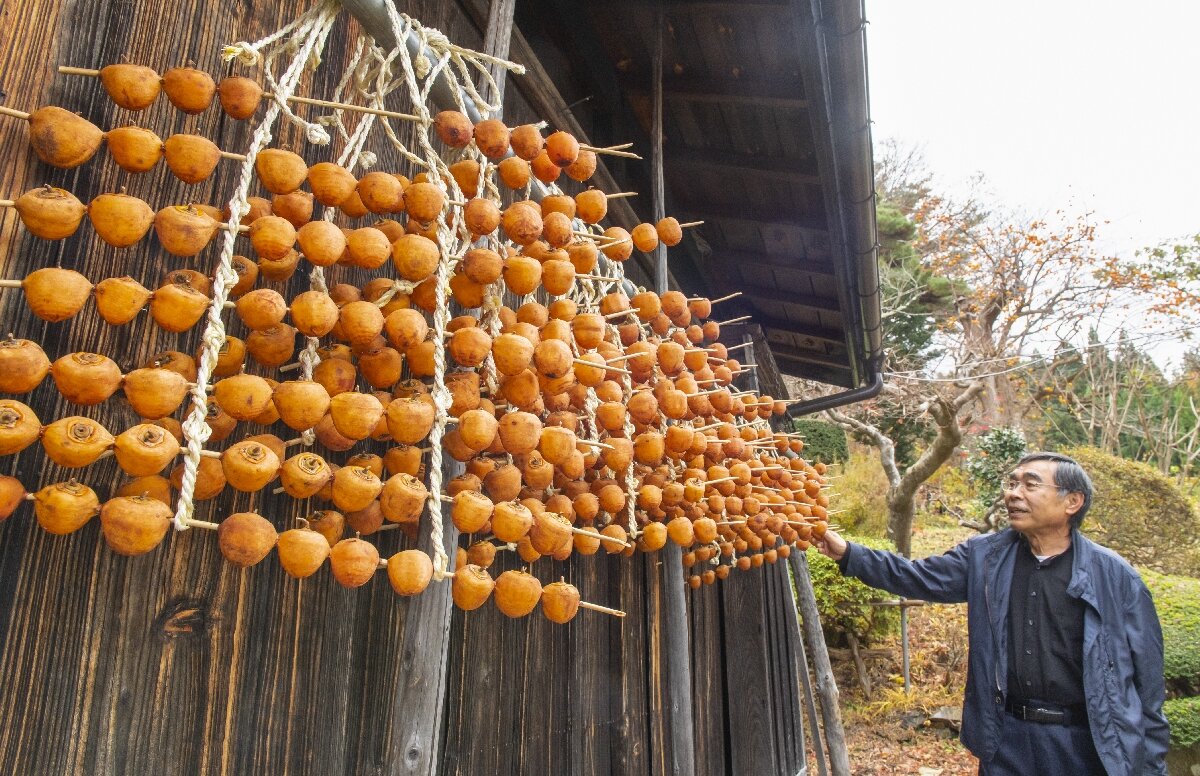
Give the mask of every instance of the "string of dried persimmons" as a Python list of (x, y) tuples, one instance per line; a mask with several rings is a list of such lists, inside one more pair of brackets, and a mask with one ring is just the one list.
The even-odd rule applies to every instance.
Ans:
[[(459, 607), (473, 610), (490, 599), (508, 616), (525, 616), (538, 606), (554, 622), (568, 622), (580, 607), (622, 614), (585, 601), (565, 579), (545, 585), (523, 569), (490, 575), (498, 551), (515, 551), (528, 565), (540, 558), (659, 551), (670, 541), (681, 545), (693, 588), (785, 556), (823, 534), (830, 516), (826, 468), (804, 461), (799, 437), (772, 431), (766, 420), (786, 403), (732, 387), (737, 376), (753, 369), (719, 341), (723, 324), (712, 315), (717, 300), (631, 290), (620, 267), (633, 253), (678, 244), (688, 226), (670, 218), (631, 229), (604, 225), (610, 194), (589, 187), (571, 196), (556, 184), (561, 175), (586, 185), (601, 154), (633, 155), (623, 147), (591, 148), (561, 130), (545, 136), (538, 124), (510, 127), (491, 117), (472, 122), (462, 110), (428, 111), (429, 84), (472, 56), (403, 16), (392, 19), (398, 33), (419, 35), (435, 60), (360, 46), (333, 102), (293, 95), (301, 71), (313, 64), (337, 10), (323, 3), (269, 39), (231, 47), (231, 57), (262, 68), (269, 91), (245, 75), (215, 80), (190, 66), (159, 73), (143, 65), (117, 64), (96, 71), (61, 67), (69, 75), (96, 76), (115, 103), (132, 112), (147, 109), (162, 93), (184, 113), (203, 113), (216, 101), (230, 118), (259, 122), (247, 153), (227, 152), (200, 135), (175, 134), (163, 141), (152, 130), (132, 125), (105, 131), (60, 106), (0, 113), (27, 122), (32, 151), (46, 164), (65, 169), (88, 163), (105, 144), (113, 161), (128, 173), (149, 173), (161, 160), (185, 184), (208, 180), (223, 158), (243, 165), (240, 186), (227, 205), (149, 203), (123, 191), (98, 195), (87, 204), (50, 184), (1, 203), (36, 237), (54, 241), (75, 234), (86, 216), (99, 239), (120, 249), (136, 245), (153, 229), (167, 256), (198, 257), (218, 238), (224, 246), (213, 276), (163, 263), (162, 281), (153, 291), (132, 277), (88, 278), (71, 268), (47, 267), (0, 285), (21, 292), (32, 315), (53, 323), (79, 315), (90, 299), (101, 319), (114, 326), (138, 325), (141, 310), (166, 333), (204, 327), (197, 357), (170, 350), (126, 374), (106, 355), (82, 351), (51, 359), (37, 342), (11, 337), (0, 342), (0, 393), (26, 395), (49, 377), (68, 403), (93, 407), (121, 391), (142, 422), (111, 431), (89, 417), (69, 416), (44, 424), (29, 405), (0, 398), (0, 455), (14, 456), (39, 441), (47, 458), (64, 469), (83, 469), (111, 455), (130, 479), (104, 501), (78, 476), (28, 492), (15, 477), (0, 477), (0, 521), (29, 499), (38, 523), (54, 534), (73, 533), (99, 514), (104, 539), (118, 553), (136, 556), (158, 547), (172, 525), (215, 529), (222, 555), (236, 566), (253, 566), (275, 550), (286, 573), (301, 578), (317, 573), (327, 559), (338, 583), (356, 588), (384, 569), (397, 594), (414, 595), (445, 578)], [(283, 493), (321, 506), (282, 533), (271, 519), (251, 511), (200, 521), (192, 510), (227, 490)], [(267, 145), (279, 118), (303, 124), (310, 143), (329, 143), (328, 125), (346, 145), (339, 162), (308, 163), (297, 152)], [(432, 546), (381, 557), (370, 536), (397, 527), (415, 543), (422, 519), (434, 526)], [(411, 173), (368, 170), (378, 158), (364, 147), (376, 121)], [(290, 280), (303, 259), (314, 270), (311, 288), (290, 298), (268, 284)], [(465, 541), (452, 560), (440, 545), (443, 506)], [(333, 110), (328, 121), (308, 123), (290, 112), (293, 104)], [(395, 90), (410, 98), (412, 113), (383, 110), (383, 97)], [(443, 455), (465, 463), (465, 474), (442, 483)], [(392, 121), (415, 123), (417, 143), (404, 145)], [(264, 430), (279, 423), (298, 435), (288, 441)], [(235, 316), (245, 338), (225, 333), (225, 316)], [(341, 118), (359, 113), (370, 119), (351, 132)], [(276, 81), (272, 61), (286, 53), (291, 63)], [(529, 198), (535, 179), (545, 191), (538, 203)], [(309, 340), (297, 362), (297, 335)], [(344, 282), (325, 285), (327, 268)], [(251, 195), (252, 180), (271, 196)]]

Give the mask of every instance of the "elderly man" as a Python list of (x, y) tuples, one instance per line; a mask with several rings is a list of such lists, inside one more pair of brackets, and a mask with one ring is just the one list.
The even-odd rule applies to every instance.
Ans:
[(830, 530), (817, 548), (838, 563), (843, 573), (896, 594), (940, 603), (968, 603), (969, 660), (961, 740), (979, 759), (984, 776), (1087, 775), (1129, 776), (1166, 773), (1165, 758), (1170, 733), (1162, 709), (1164, 694), (1162, 636), (1153, 601), (1137, 573), (1119, 555), (1088, 540), (1078, 530), (1092, 500), (1092, 485), (1085, 471), (1071, 457), (1039, 452), (1022, 458), (1003, 487), (1010, 528), (999, 533), (973, 537), (942, 555), (916, 561), (850, 543)]

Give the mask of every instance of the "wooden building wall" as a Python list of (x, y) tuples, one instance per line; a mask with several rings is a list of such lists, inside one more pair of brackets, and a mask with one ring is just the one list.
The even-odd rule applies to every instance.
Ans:
[[(409, 741), (393, 740), (407, 725), (405, 699), (430, 687), (444, 691), (443, 718), (427, 722), (440, 732), (440, 773), (470, 775), (663, 774), (670, 760), (664, 733), (671, 700), (662, 696), (658, 605), (662, 574), (656, 557), (541, 560), (532, 569), (546, 583), (565, 576), (590, 600), (627, 610), (623, 621), (585, 611), (569, 626), (553, 626), (539, 615), (510, 621), (490, 606), (473, 613), (453, 612), (445, 677), (431, 671), (421, 634), (405, 630), (417, 608), (441, 605), (432, 593), (411, 601), (395, 597), (382, 575), (358, 591), (341, 589), (326, 571), (304, 582), (287, 577), (272, 558), (246, 571), (224, 563), (212, 534), (197, 530), (173, 534), (150, 555), (127, 560), (106, 549), (96, 520), (71, 537), (42, 532), (27, 505), (0, 526), (0, 772), (19, 774), (412, 774)], [(198, 131), (228, 150), (246, 146), (248, 130), (212, 109), (196, 118), (176, 113), (164, 100), (133, 118), (113, 106), (93, 79), (57, 75), (57, 64), (98, 67), (125, 59), (163, 69), (190, 61), (215, 75), (231, 71), (218, 60), (222, 44), (263, 37), (306, 6), (303, 2), (134, 2), (11, 0), (0, 6), (0, 85), (5, 105), (28, 111), (49, 103), (78, 111), (103, 129), (133, 120), (161, 134)], [(697, 769), (702, 774), (796, 774), (803, 765), (793, 650), (796, 629), (786, 574), (782, 564), (732, 576), (724, 585), (689, 593)], [(74, 171), (55, 170), (39, 163), (28, 149), (22, 122), (0, 118), (0, 198), (11, 198), (46, 181), (69, 189), (83, 201), (123, 186), (155, 207), (188, 200), (221, 203), (233, 186), (236, 164), (223, 163), (211, 181), (185, 188), (161, 167), (147, 176), (131, 177), (100, 155)], [(127, 274), (153, 289), (168, 269), (186, 266), (211, 272), (215, 247), (191, 261), (168, 257), (152, 238), (126, 251), (108, 247), (84, 224), (76, 236), (54, 244), (30, 237), (10, 209), (0, 215), (0, 277), (18, 279), (39, 268), (61, 264), (94, 280)], [(48, 325), (29, 314), (19, 291), (0, 291), (1, 330), (41, 342), (51, 359), (82, 349), (105, 353), (129, 371), (160, 350), (195, 351), (199, 330), (176, 336), (159, 330), (145, 316), (119, 329), (101, 322), (90, 303), (72, 320)], [(80, 408), (63, 401), (49, 379), (26, 400), (46, 422), (71, 414), (87, 414), (117, 433), (138, 420), (119, 394), (97, 408)], [(235, 511), (258, 509), (281, 529), (308, 507), (281, 496), (231, 493), (201, 506), (196, 517), (214, 520)], [(466, 46), (480, 46), (481, 35), (466, 10), (437, 0), (402, 2), (400, 8)], [(328, 95), (344, 67), (357, 25), (343, 15), (326, 47), (324, 68), (301, 87), (304, 94)], [(30, 490), (75, 475), (56, 466), (35, 447), (0, 461), (0, 473), (17, 476)], [(123, 479), (110, 458), (78, 474), (105, 500)], [(509, 123), (536, 118), (519, 88), (508, 88)], [(376, 536), (384, 557), (404, 546), (399, 530)], [(277, 143), (299, 148), (296, 132), (286, 129)], [(308, 148), (310, 162), (330, 159), (330, 150)], [(396, 158), (380, 147), (382, 170)], [(517, 561), (503, 552), (497, 572)], [(289, 291), (303, 290), (300, 272)]]

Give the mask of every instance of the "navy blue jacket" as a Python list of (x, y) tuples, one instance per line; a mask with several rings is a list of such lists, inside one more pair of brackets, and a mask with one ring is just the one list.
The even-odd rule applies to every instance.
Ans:
[[(1165, 757), (1169, 744), (1169, 728), (1164, 716), (1163, 641), (1159, 622), (1149, 591), (1131, 566), (1118, 555), (1073, 531), (1074, 561), (1067, 593), (1086, 602), (1083, 653), (1083, 681), (1091, 733), (1108, 776), (1166, 775)], [(1019, 537), (1012, 529), (971, 538), (942, 555), (915, 561), (851, 543), (840, 565), (844, 573), (897, 595), (939, 603), (968, 603), (969, 662), (960, 739), (986, 765), (999, 745), (1007, 677), (1008, 602)]]

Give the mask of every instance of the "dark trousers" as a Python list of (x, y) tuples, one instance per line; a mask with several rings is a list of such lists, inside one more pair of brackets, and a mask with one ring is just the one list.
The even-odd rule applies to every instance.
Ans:
[(990, 762), (980, 766), (980, 776), (1090, 776), (1105, 776), (1105, 770), (1096, 752), (1089, 728), (1085, 726), (1068, 726), (1025, 721), (1005, 713), (999, 749)]

